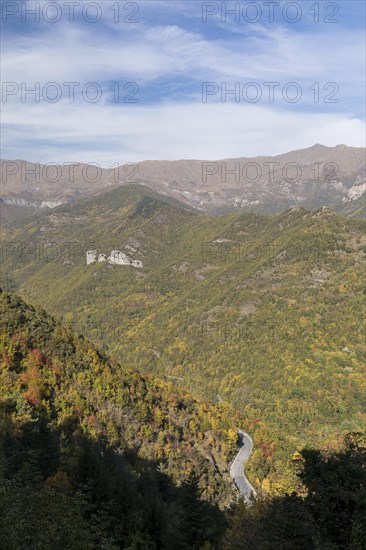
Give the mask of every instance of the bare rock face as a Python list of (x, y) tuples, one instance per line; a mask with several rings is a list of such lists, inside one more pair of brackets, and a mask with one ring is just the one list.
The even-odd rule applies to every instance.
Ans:
[(133, 260), (132, 263), (133, 266), (138, 268), (142, 268), (143, 266), (143, 262), (140, 260)]
[(108, 258), (108, 262), (115, 265), (132, 265), (132, 259), (129, 257), (124, 253), (118, 250), (112, 250), (110, 255)]
[(86, 259), (87, 265), (89, 265), (96, 262), (97, 260), (97, 250), (89, 250), (91, 251), (87, 251), (86, 255)]
[(125, 253), (118, 250), (112, 250), (109, 256), (103, 253), (98, 254), (97, 250), (91, 250), (86, 252), (86, 261), (87, 265), (89, 265), (97, 262), (100, 263), (107, 262), (111, 265), (129, 265), (138, 268), (142, 268), (143, 264), (141, 260), (134, 260), (129, 257)]
[(61, 201), (42, 201), (41, 205), (39, 206), (42, 208), (48, 208), (52, 209), (57, 207), (58, 206), (62, 205), (64, 203)]
[(343, 198), (343, 202), (347, 202), (355, 200), (361, 197), (366, 191), (366, 182), (362, 182), (364, 183), (357, 184), (348, 189), (347, 196)]

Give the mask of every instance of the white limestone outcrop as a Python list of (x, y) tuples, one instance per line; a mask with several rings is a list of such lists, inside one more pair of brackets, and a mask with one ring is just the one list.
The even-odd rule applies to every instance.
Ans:
[(142, 268), (143, 266), (143, 264), (141, 260), (133, 260), (132, 263), (133, 266), (138, 268)]
[(351, 187), (348, 191), (348, 196), (343, 198), (343, 202), (347, 202), (355, 200), (361, 197), (366, 191), (366, 183), (362, 182), (361, 184), (355, 185)]
[(98, 262), (99, 263), (103, 262), (107, 262), (112, 265), (130, 265), (137, 268), (142, 268), (143, 264), (141, 260), (134, 260), (125, 254), (125, 253), (118, 250), (112, 250), (108, 258), (107, 255), (102, 253), (98, 254), (96, 250), (91, 250), (86, 252), (86, 257), (87, 265)]
[(86, 256), (87, 265), (89, 265), (96, 262), (97, 260), (97, 251), (95, 250), (89, 250), (91, 251), (87, 251)]
[(42, 201), (41, 205), (40, 203), (40, 208), (48, 208), (52, 209), (63, 204), (65, 204), (61, 201), (54, 200), (56, 201), (48, 200), (50, 201), (45, 200), (47, 201)]
[(110, 255), (108, 258), (109, 263), (117, 265), (132, 265), (132, 259), (129, 257), (124, 253), (118, 250), (112, 250)]

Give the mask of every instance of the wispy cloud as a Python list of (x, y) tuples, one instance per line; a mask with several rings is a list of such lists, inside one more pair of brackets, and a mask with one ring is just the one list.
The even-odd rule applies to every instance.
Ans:
[(56, 162), (70, 161), (97, 162), (104, 166), (110, 166), (114, 163), (134, 162), (144, 159), (163, 159), (192, 158), (213, 159), (229, 157), (252, 156), (259, 154), (279, 154), (285, 151), (310, 146), (316, 141), (330, 145), (344, 143), (355, 146), (362, 146), (364, 133), (362, 123), (354, 118), (340, 115), (314, 114), (295, 114), (284, 111), (273, 111), (268, 108), (250, 105), (226, 104), (205, 105), (169, 102), (153, 106), (139, 106), (138, 110), (131, 106), (116, 109), (109, 105), (98, 104), (91, 107), (84, 104), (72, 106), (60, 103), (57, 109), (51, 109), (49, 104), (34, 105), (27, 109), (27, 118), (25, 123), (24, 109), (13, 107), (3, 122), (12, 128), (4, 152), (8, 158), (13, 156), (11, 152), (16, 150), (19, 136), (32, 135), (27, 144), (22, 144), (23, 153), (15, 156), (39, 161)]
[[(139, 4), (139, 24), (112, 25), (110, 17), (93, 25), (77, 19), (71, 24), (65, 20), (53, 25), (44, 22), (5, 26), (6, 43), (3, 47), (3, 82), (26, 83), (29, 90), (36, 81), (42, 86), (50, 82), (58, 83), (66, 95), (65, 82), (98, 82), (105, 92), (98, 104), (89, 104), (78, 92), (72, 105), (65, 96), (57, 103), (43, 101), (36, 105), (30, 96), (22, 104), (20, 91), (3, 104), (3, 151), (8, 156), (50, 161), (55, 153), (82, 160), (92, 152), (105, 163), (153, 158), (201, 157), (208, 158), (279, 152), (320, 142), (329, 145), (344, 142), (350, 145), (363, 145), (362, 120), (364, 109), (364, 60), (361, 46), (364, 33), (358, 24), (328, 25), (310, 25), (308, 16), (296, 26), (281, 21), (270, 25), (263, 21), (249, 25), (224, 25), (218, 15), (203, 23), (200, 2), (165, 2), (148, 0)], [(229, 90), (237, 83), (257, 82), (264, 92), (260, 103), (251, 104), (240, 99), (240, 103), (222, 103), (220, 93), (210, 96), (208, 104), (202, 104), (202, 82), (224, 83)], [(139, 86), (138, 104), (114, 104), (110, 85), (117, 81), (122, 86), (132, 80)], [(282, 86), (295, 81), (302, 90), (301, 102), (292, 103), (283, 99)], [(339, 88), (336, 103), (327, 103), (323, 100), (332, 90), (323, 86), (334, 81)], [(268, 101), (268, 89), (262, 85), (266, 82), (279, 82), (273, 103)], [(318, 82), (320, 98), (315, 102), (313, 84)]]

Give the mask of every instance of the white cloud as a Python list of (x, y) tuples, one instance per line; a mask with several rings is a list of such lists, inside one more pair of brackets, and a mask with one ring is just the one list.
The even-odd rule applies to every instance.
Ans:
[[(4, 123), (14, 128), (19, 127), (20, 132), (13, 132), (6, 151), (6, 158), (25, 157), (30, 160), (45, 162), (96, 162), (106, 167), (116, 163), (133, 162), (148, 159), (171, 159), (184, 158), (214, 159), (243, 156), (254, 156), (264, 154), (278, 154), (295, 149), (310, 146), (317, 142), (330, 146), (342, 143), (352, 146), (364, 146), (364, 132), (362, 122), (346, 115), (335, 115), (299, 113), (295, 114), (251, 105), (231, 104), (200, 105), (185, 103), (170, 103), (148, 106), (124, 106), (117, 109), (112, 106), (101, 103), (93, 106), (82, 104), (71, 108), (66, 104), (42, 104), (18, 107), (14, 105), (7, 112)], [(42, 147), (31, 139), (20, 156), (18, 134), (34, 136), (42, 142)]]
[(89, 25), (82, 27), (65, 23), (56, 27), (42, 26), (42, 31), (33, 36), (13, 37), (3, 52), (3, 80), (9, 81), (46, 82), (117, 80), (123, 77), (135, 79), (141, 83), (171, 74), (179, 74), (200, 80), (209, 78), (237, 80), (244, 79), (298, 80), (311, 82), (317, 79), (347, 82), (350, 76), (360, 82), (364, 68), (363, 54), (359, 45), (362, 39), (361, 34), (346, 32), (337, 29), (326, 38), (323, 34), (300, 34), (281, 27), (268, 28), (258, 25), (251, 34), (224, 40), (218, 36), (210, 39), (204, 37), (205, 26), (198, 24), (195, 33), (173, 25), (148, 26), (142, 23), (123, 27), (122, 32), (98, 32), (98, 26)]
[[(200, 9), (195, 18), (190, 14), (190, 30), (182, 28), (173, 16), (170, 24), (157, 23), (173, 13), (184, 16), (188, 3), (180, 1), (168, 6), (160, 1), (150, 1), (147, 13), (156, 13), (152, 23), (140, 15), (141, 23), (134, 25), (85, 25), (62, 23), (55, 25), (39, 25), (38, 32), (10, 37), (3, 52), (2, 73), (3, 81), (26, 82), (31, 87), (34, 82), (74, 82), (135, 81), (142, 87), (165, 77), (175, 84), (174, 93), (178, 99), (174, 102), (162, 85), (154, 104), (116, 105), (102, 101), (94, 106), (81, 101), (71, 105), (66, 102), (33, 104), (20, 102), (19, 96), (2, 105), (4, 129), (4, 153), (8, 158), (20, 156), (42, 161), (96, 161), (108, 166), (116, 162), (130, 162), (147, 158), (218, 158), (264, 154), (275, 154), (321, 142), (328, 146), (342, 143), (358, 146), (363, 145), (363, 128), (359, 118), (363, 103), (363, 53), (359, 45), (362, 39), (361, 33), (336, 26), (314, 28), (301, 33), (298, 27), (251, 25), (240, 33), (207, 33), (207, 26), (200, 21)], [(226, 81), (229, 87), (234, 83), (277, 81), (283, 84), (296, 80), (309, 95), (300, 105), (268, 104), (223, 104), (218, 102), (202, 105), (200, 95), (202, 81)], [(321, 87), (330, 80), (339, 84), (339, 105), (313, 104), (308, 87), (318, 81)], [(183, 98), (179, 83), (186, 83), (187, 96)]]

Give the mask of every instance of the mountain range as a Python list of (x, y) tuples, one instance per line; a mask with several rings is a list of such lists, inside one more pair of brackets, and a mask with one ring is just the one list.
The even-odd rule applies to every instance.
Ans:
[(173, 198), (200, 211), (214, 214), (243, 211), (255, 211), (261, 213), (279, 213), (292, 206), (300, 206), (311, 209), (327, 206), (345, 215), (364, 216), (364, 202), (366, 186), (365, 169), (365, 149), (339, 145), (331, 148), (318, 144), (312, 147), (275, 156), (246, 157), (216, 160), (141, 161), (105, 169), (92, 164), (68, 163), (61, 165), (49, 165), (20, 160), (1, 160), (1, 206), (5, 219), (13, 219), (19, 216), (30, 215), (42, 208), (50, 208), (101, 192), (105, 189), (135, 183), (146, 186), (159, 193)]

